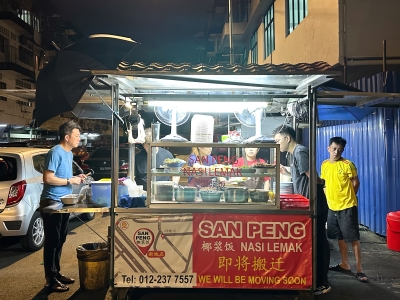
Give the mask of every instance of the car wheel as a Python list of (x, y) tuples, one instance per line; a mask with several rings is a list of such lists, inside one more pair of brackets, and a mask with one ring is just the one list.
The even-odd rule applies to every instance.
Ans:
[(43, 220), (39, 212), (37, 210), (33, 215), (29, 225), (27, 233), (25, 236), (21, 237), (21, 244), (24, 249), (30, 251), (36, 251), (42, 248), (42, 247), (44, 243), (44, 229)]
[(85, 213), (81, 215), (81, 219), (87, 221), (93, 220), (95, 216), (95, 213), (93, 212), (89, 212), (91, 213)]

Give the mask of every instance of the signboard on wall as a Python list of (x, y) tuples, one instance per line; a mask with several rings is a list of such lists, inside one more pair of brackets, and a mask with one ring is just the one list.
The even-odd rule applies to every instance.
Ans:
[(162, 287), (225, 288), (284, 289), (309, 289), (312, 285), (312, 248), (311, 219), (306, 215), (229, 214), (205, 214), (196, 213), (188, 214), (148, 215), (120, 214), (115, 228), (114, 282), (117, 287)]

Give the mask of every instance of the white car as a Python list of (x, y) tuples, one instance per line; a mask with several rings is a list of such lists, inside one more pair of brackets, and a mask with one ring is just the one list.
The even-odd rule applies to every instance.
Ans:
[[(43, 247), (44, 241), (44, 234), (43, 221), (39, 212), (39, 207), (40, 197), (43, 187), (43, 180), (42, 176), (45, 157), (49, 149), (17, 147), (0, 147), (0, 237), (5, 236), (20, 236), (22, 247), (27, 250), (36, 251)], [(82, 169), (73, 161), (73, 171), (74, 175), (83, 173)], [(89, 220), (94, 219), (95, 213), (86, 213), (81, 215), (82, 219)], [(82, 186), (74, 186), (74, 193), (79, 193)], [(71, 217), (75, 216), (71, 213)]]

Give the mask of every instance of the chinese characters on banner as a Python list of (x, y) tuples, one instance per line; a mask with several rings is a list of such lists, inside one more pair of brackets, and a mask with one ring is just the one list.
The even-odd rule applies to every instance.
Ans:
[(114, 264), (115, 283), (120, 287), (157, 287), (238, 288), (267, 289), (308, 289), (312, 287), (312, 219), (307, 215), (233, 214), (224, 213), (214, 214), (209, 213), (167, 214), (148, 214), (138, 215), (125, 213), (120, 215), (116, 222)]
[(312, 287), (312, 241), (311, 230), (312, 222), (308, 215), (277, 215), (255, 214), (193, 214), (193, 273), (197, 274), (197, 287), (250, 288), (300, 289)]

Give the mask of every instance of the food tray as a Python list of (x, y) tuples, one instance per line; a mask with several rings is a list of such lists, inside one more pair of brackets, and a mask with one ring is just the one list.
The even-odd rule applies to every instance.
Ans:
[(256, 172), (256, 169), (254, 168), (239, 168), (241, 173), (244, 174), (252, 174)]

